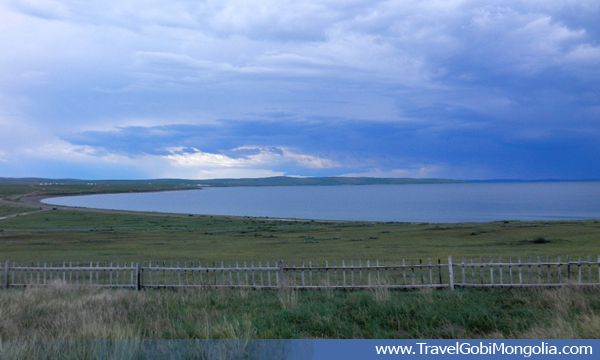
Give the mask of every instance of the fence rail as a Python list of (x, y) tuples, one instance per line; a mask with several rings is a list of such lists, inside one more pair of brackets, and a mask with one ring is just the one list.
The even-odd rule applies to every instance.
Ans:
[(593, 260), (590, 256), (573, 260), (569, 257), (552, 259), (548, 256), (544, 259), (540, 257), (523, 259), (519, 257), (513, 258), (462, 258), (457, 262), (450, 255), (445, 262), (428, 260), (345, 261), (271, 262), (210, 262), (174, 263), (170, 262), (126, 263), (27, 263), (4, 262), (0, 270), (0, 277), (3, 281), (3, 287), (46, 286), (58, 281), (72, 285), (104, 287), (121, 287), (137, 289), (148, 288), (204, 287), (315, 289), (319, 288), (354, 289), (381, 287), (402, 289), (474, 287), (551, 287), (572, 284), (584, 286), (600, 286), (600, 256)]

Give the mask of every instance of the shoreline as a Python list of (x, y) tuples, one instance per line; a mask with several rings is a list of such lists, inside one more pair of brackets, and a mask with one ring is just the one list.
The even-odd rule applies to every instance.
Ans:
[(58, 197), (69, 196), (67, 195), (38, 195), (40, 196), (35, 196), (25, 197), (21, 199), (25, 202), (34, 203), (38, 204), (49, 205), (42, 202), (43, 200), (51, 198)]

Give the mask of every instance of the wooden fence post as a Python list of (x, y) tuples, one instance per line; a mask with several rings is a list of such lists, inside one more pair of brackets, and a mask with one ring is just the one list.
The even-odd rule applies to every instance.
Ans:
[(284, 268), (284, 264), (282, 260), (280, 260), (278, 264), (278, 271), (279, 275), (278, 280), (279, 281), (278, 286), (281, 288), (285, 287)]
[(448, 261), (449, 277), (449, 281), (450, 289), (453, 290), (454, 290), (454, 277), (452, 259), (452, 255), (448, 256)]
[(9, 287), (9, 273), (10, 263), (8, 259), (5, 264), (5, 288), (8, 289)]
[(136, 290), (139, 291), (140, 291), (142, 286), (141, 281), (141, 271), (139, 261), (136, 266)]

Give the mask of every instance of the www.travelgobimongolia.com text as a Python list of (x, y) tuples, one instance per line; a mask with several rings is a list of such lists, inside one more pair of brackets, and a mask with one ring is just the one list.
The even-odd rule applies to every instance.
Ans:
[(482, 342), (474, 345), (467, 342), (462, 343), (457, 341), (455, 345), (447, 345), (443, 346), (437, 345), (429, 345), (424, 342), (415, 344), (419, 346), (375, 346), (376, 353), (379, 355), (460, 355), (493, 355), (497, 354), (508, 355), (521, 355), (525, 357), (529, 357), (533, 355), (592, 355), (592, 346), (564, 346), (560, 347), (549, 345), (549, 343), (543, 342), (539, 345), (505, 345), (505, 343), (489, 343), (485, 344)]

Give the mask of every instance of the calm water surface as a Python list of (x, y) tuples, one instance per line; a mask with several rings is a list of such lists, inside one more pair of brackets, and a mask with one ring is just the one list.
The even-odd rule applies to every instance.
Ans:
[(199, 214), (309, 219), (417, 222), (480, 222), (506, 220), (600, 219), (600, 182), (545, 182), (541, 183), (475, 183), (453, 184), (383, 185), (340, 186), (235, 187), (153, 193), (96, 195), (54, 198), (44, 201), (50, 204), (124, 210)]

